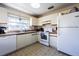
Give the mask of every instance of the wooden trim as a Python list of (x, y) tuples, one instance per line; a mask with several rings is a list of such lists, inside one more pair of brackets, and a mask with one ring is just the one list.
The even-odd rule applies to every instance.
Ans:
[(57, 26), (57, 24), (52, 24), (52, 26)]
[(52, 23), (47, 23), (42, 25), (43, 26), (50, 24)]

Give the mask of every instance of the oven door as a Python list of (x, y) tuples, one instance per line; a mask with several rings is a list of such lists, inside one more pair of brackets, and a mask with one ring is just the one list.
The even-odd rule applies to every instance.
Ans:
[(45, 45), (48, 46), (49, 46), (49, 32), (41, 32), (40, 34), (41, 40), (40, 38), (40, 43)]

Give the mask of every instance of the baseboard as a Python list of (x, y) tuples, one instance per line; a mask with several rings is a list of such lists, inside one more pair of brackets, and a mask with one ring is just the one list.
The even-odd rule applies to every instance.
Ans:
[(64, 52), (58, 50), (58, 52), (62, 53), (68, 56), (73, 56), (71, 55), (70, 55)]

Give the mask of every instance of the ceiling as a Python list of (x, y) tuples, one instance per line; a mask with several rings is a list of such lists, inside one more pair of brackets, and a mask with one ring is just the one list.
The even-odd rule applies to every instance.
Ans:
[[(68, 3), (40, 3), (40, 8), (36, 8), (36, 9), (31, 6), (30, 3), (4, 3), (4, 5), (5, 5), (12, 8), (19, 10), (26, 13), (30, 15), (37, 16), (42, 15), (49, 12), (50, 11), (56, 10), (56, 9), (70, 5), (72, 4)], [(47, 9), (50, 7), (53, 6), (55, 7), (49, 10)]]

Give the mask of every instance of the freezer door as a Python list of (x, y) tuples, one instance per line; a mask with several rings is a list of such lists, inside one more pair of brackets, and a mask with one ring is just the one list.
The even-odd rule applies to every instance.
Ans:
[(79, 12), (75, 12), (73, 13), (72, 13), (58, 17), (58, 27), (71, 27), (71, 28), (75, 27), (79, 27)]
[(59, 34), (57, 40), (58, 38), (57, 44), (57, 48), (58, 50), (68, 54), (71, 55), (79, 56), (79, 28), (58, 28), (60, 29)]

